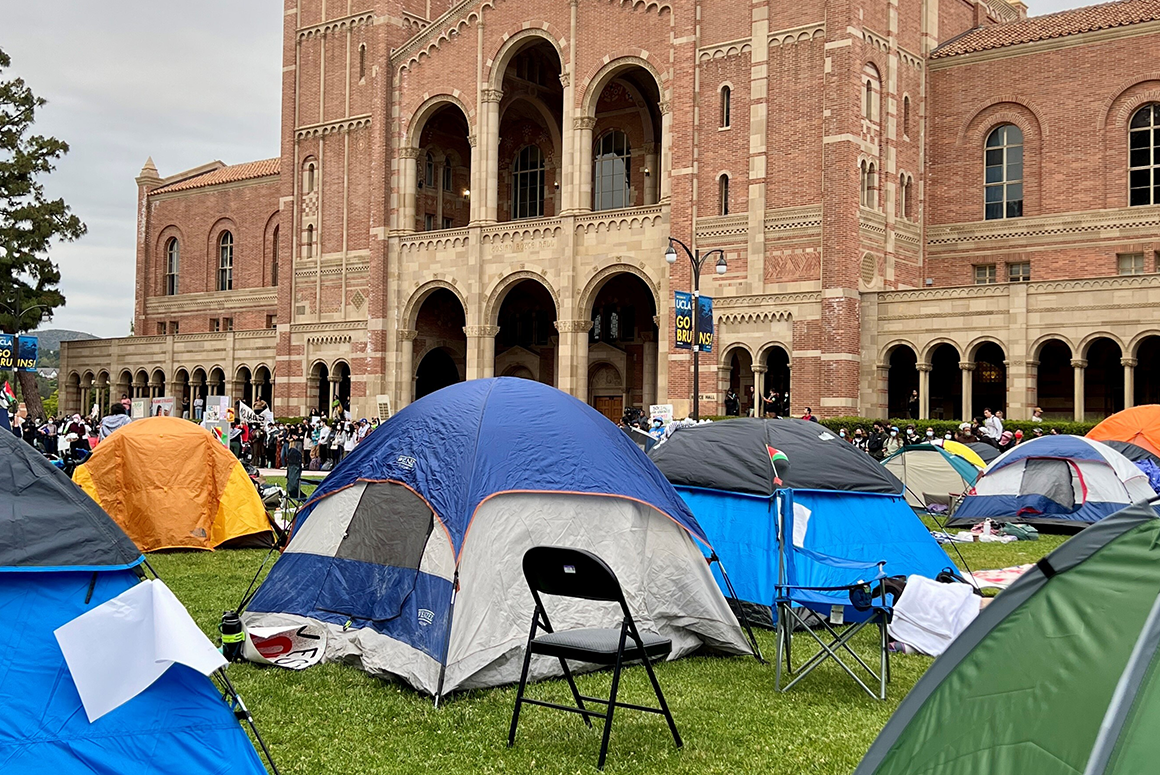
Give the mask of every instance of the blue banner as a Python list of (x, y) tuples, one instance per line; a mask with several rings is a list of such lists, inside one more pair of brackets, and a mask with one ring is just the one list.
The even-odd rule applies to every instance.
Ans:
[(35, 372), (37, 370), (38, 350), (38, 338), (34, 336), (21, 336), (17, 338), (17, 351), (15, 367), (17, 371)]
[(693, 337), (692, 294), (685, 292), (675, 291), (675, 349), (692, 349)]
[(698, 314), (697, 335), (700, 352), (712, 352), (714, 330), (713, 325), (713, 301), (711, 297), (700, 296), (698, 300)]
[(16, 343), (14, 335), (4, 334), (0, 334), (0, 369), (13, 369), (15, 365), (16, 349)]

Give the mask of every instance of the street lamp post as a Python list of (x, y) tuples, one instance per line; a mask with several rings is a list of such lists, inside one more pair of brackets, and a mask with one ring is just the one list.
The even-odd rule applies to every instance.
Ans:
[(671, 266), (677, 262), (678, 255), (674, 245), (680, 245), (691, 262), (693, 273), (693, 307), (692, 311), (693, 333), (692, 349), (693, 353), (693, 419), (699, 420), (699, 354), (700, 350), (699, 333), (699, 279), (703, 265), (715, 253), (718, 257), (715, 267), (717, 275), (723, 275), (727, 269), (727, 265), (723, 250), (718, 249), (710, 251), (702, 255), (699, 249), (695, 251), (678, 239), (670, 236), (664, 259)]

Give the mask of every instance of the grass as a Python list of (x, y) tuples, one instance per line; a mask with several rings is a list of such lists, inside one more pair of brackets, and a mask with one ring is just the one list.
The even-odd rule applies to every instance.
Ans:
[[(505, 747), (515, 690), (508, 687), (456, 695), (437, 710), (430, 699), (402, 686), (382, 681), (346, 665), (324, 664), (299, 672), (238, 663), (229, 667), (230, 677), (251, 709), (283, 775), (314, 775), (325, 772), (357, 772), (361, 775), (412, 773), (594, 773), (600, 741), (600, 723), (587, 730), (576, 716), (529, 706), (522, 715), (516, 747)], [(888, 701), (872, 701), (831, 662), (786, 694), (774, 692), (774, 669), (751, 658), (693, 657), (657, 666), (658, 677), (685, 741), (684, 749), (676, 750), (661, 718), (628, 710), (617, 713), (606, 772), (630, 774), (661, 773), (850, 773), (895, 708), (933, 660), (922, 656), (894, 655)], [(234, 609), (266, 553), (260, 549), (150, 555), (150, 563), (182, 601), (205, 632), (215, 639), (222, 610)], [(960, 545), (960, 551), (972, 569), (995, 568), (1034, 561), (1062, 543), (1065, 537), (1046, 535), (1036, 542)], [(652, 705), (653, 699), (642, 667), (626, 671), (621, 695), (626, 701)], [(610, 675), (603, 672), (578, 677), (582, 693), (607, 697)], [(532, 696), (570, 702), (566, 684), (554, 680), (531, 687)], [(763, 651), (772, 659), (774, 645), (771, 633), (757, 634)], [(870, 635), (860, 646), (870, 649)]]

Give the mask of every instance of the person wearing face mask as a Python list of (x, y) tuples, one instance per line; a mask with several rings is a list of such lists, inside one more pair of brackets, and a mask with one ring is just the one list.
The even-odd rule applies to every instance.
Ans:
[(897, 426), (892, 426), (885, 440), (884, 451), (887, 456), (901, 449), (903, 445), (903, 439)]
[(910, 424), (905, 428), (904, 443), (908, 445), (918, 443), (922, 440), (918, 436), (915, 426)]
[(931, 442), (935, 437), (935, 432), (933, 427), (928, 427), (925, 432), (925, 438), (927, 442)]
[(857, 427), (854, 432), (853, 445), (864, 452), (867, 452), (867, 439), (862, 427)]
[(849, 442), (851, 441), (848, 436), (847, 429), (844, 427), (839, 429), (839, 437), (843, 440)]
[(881, 423), (875, 421), (867, 441), (867, 450), (871, 457), (879, 461), (883, 460), (885, 456), (885, 445), (887, 436)]

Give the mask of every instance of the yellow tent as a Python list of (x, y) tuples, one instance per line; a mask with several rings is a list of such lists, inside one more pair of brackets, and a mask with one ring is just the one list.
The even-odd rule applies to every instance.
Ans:
[(192, 422), (170, 417), (154, 417), (133, 422), (116, 431), (99, 444), (87, 461), (75, 470), (73, 480), (121, 526), (142, 551), (176, 548), (211, 549), (247, 536), (252, 538), (246, 544), (269, 543), (271, 530), (262, 502), (239, 460), (206, 430)]

